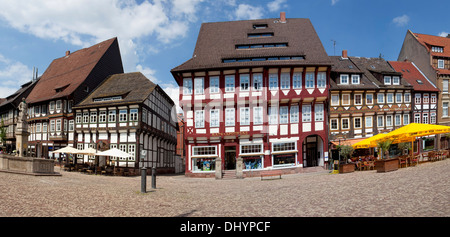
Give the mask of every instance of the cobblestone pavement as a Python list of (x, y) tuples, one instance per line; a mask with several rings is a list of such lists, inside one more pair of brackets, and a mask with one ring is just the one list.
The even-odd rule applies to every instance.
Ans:
[(157, 190), (151, 190), (151, 175), (147, 180), (148, 192), (144, 194), (140, 192), (140, 177), (121, 177), (90, 175), (73, 172), (60, 171), (59, 167), (55, 167), (55, 171), (63, 173), (61, 177), (51, 177), (20, 175), (0, 172), (0, 217), (101, 217), (105, 216), (110, 217), (186, 217), (190, 216), (211, 217), (291, 217), (295, 216), (334, 217), (360, 216), (369, 217), (427, 217), (431, 216), (450, 217), (450, 158), (443, 161), (421, 164), (417, 167), (410, 167), (387, 173), (378, 173), (374, 171), (361, 171), (345, 174), (330, 174), (326, 171), (311, 173), (284, 175), (282, 179), (262, 181), (258, 178), (220, 180), (200, 178), (187, 178), (182, 175), (166, 176), (157, 176)]

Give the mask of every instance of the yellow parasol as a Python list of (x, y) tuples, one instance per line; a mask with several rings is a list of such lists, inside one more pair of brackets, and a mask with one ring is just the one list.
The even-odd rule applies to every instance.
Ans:
[(361, 141), (354, 144), (351, 146), (355, 149), (361, 149), (375, 147), (377, 146), (377, 141), (382, 139), (388, 134), (383, 134), (381, 133), (374, 136), (373, 136)]
[(417, 137), (446, 133), (450, 132), (450, 126), (437, 125), (429, 124), (411, 123), (411, 124), (404, 126), (389, 133), (384, 136), (381, 140), (391, 139), (395, 141), (394, 143), (411, 142), (412, 145), (411, 150), (411, 159), (413, 158), (414, 142)]

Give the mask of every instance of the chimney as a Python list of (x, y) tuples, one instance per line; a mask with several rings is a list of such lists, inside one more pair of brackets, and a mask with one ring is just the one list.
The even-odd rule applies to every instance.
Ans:
[(284, 12), (280, 12), (280, 22), (282, 23), (286, 23), (286, 13)]
[(69, 56), (70, 55), (70, 51), (66, 51), (65, 56)]
[(342, 57), (343, 59), (347, 59), (348, 58), (347, 54), (347, 50), (342, 50)]

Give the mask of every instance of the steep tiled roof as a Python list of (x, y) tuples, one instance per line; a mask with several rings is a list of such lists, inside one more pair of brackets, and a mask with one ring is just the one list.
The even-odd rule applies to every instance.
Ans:
[[(450, 38), (431, 35), (415, 33), (413, 33), (413, 34), (420, 43), (427, 47), (429, 51), (433, 56), (437, 56), (450, 57)], [(431, 51), (431, 46), (439, 46), (444, 48), (443, 52), (435, 52)]]
[[(77, 105), (73, 108), (90, 107), (95, 107), (101, 105), (127, 104), (128, 103), (140, 103), (144, 101), (157, 86), (157, 85), (152, 82), (148, 79), (140, 72), (129, 73), (115, 74), (110, 76), (106, 79), (87, 97)], [(109, 97), (113, 97), (116, 96), (122, 96), (123, 99), (118, 100), (106, 101), (94, 102), (94, 99)]]
[(415, 91), (431, 91), (438, 92), (439, 90), (429, 81), (412, 62), (408, 61), (389, 61), (389, 64), (398, 72), (402, 73), (403, 79), (405, 79), (409, 84), (413, 85)]
[(6, 97), (7, 98), (0, 99), (0, 111), (2, 107), (12, 103), (14, 105), (12, 106), (17, 106), (22, 100), (22, 98), (26, 98), (27, 96), (30, 92), (32, 88), (36, 85), (37, 81), (33, 80), (22, 85), (20, 86), (22, 87), (12, 94)]
[[(330, 61), (326, 52), (314, 28), (309, 19), (289, 18), (285, 23), (281, 23), (279, 19), (270, 19), (238, 21), (207, 23), (203, 23), (200, 30), (194, 52), (193, 57), (182, 64), (172, 69), (172, 72), (180, 72), (190, 70), (214, 68), (230, 68), (256, 66), (287, 65), (330, 65)], [(230, 59), (238, 59), (282, 57), (297, 57), (299, 56), (304, 57), (304, 60), (266, 60), (262, 61), (258, 60), (243, 62), (230, 62), (224, 63), (223, 60)], [(288, 47), (266, 47), (243, 49), (237, 49), (237, 46), (248, 45), (274, 45), (277, 44), (284, 44)], [(250, 37), (256, 34), (266, 35), (262, 37)], [(253, 27), (256, 25), (264, 25), (263, 29)]]
[(117, 38), (112, 38), (90, 47), (79, 50), (69, 54), (69, 55), (53, 60), (47, 69), (43, 74), (37, 84), (27, 98), (27, 103), (32, 103), (65, 97), (73, 93), (86, 79), (91, 72), (113, 43), (117, 44)]

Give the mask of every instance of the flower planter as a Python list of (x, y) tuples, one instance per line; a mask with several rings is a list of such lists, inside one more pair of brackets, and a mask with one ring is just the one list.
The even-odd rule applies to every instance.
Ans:
[(350, 173), (355, 171), (355, 164), (353, 163), (350, 163), (346, 164), (340, 164), (339, 167), (339, 173)]
[(399, 159), (397, 158), (393, 158), (395, 159), (389, 159), (377, 160), (375, 164), (375, 169), (376, 167), (377, 172), (388, 172), (398, 170), (399, 166)]

